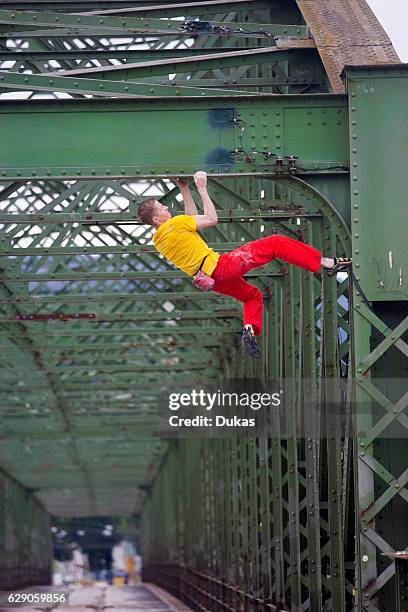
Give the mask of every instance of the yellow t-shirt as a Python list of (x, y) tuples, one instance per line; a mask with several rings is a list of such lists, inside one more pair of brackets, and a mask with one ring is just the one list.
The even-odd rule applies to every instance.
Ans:
[(184, 215), (180, 215), (166, 221), (158, 227), (153, 237), (153, 243), (156, 248), (163, 256), (188, 275), (192, 276), (196, 273), (202, 262), (205, 256), (207, 256), (201, 270), (208, 275), (211, 275), (217, 265), (219, 254), (217, 253), (206, 244), (197, 231), (196, 221), (194, 216)]

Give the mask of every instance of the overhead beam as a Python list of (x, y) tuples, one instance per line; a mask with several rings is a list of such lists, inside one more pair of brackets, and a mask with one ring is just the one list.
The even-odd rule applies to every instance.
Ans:
[[(160, 335), (175, 336), (185, 334), (204, 334), (208, 337), (214, 334), (217, 336), (221, 333), (235, 333), (243, 329), (238, 326), (234, 327), (233, 325), (223, 328), (216, 326), (174, 326), (167, 326), (163, 327), (153, 326), (150, 327), (146, 326), (136, 326), (133, 328), (123, 328), (113, 327), (109, 329), (104, 328), (100, 329), (96, 327), (83, 327), (79, 329), (72, 328), (68, 329), (63, 328), (59, 331), (41, 330), (41, 341), (48, 337), (62, 337), (66, 336), (70, 337), (79, 336), (128, 336), (133, 338), (145, 335)], [(13, 332), (4, 332), (0, 331), (0, 338), (19, 338), (22, 336)]]
[[(139, 314), (118, 312), (116, 313), (82, 313), (72, 315), (73, 321), (75, 316), (82, 320), (92, 320), (96, 322), (137, 321), (176, 321), (193, 319), (196, 320), (212, 318), (225, 318), (234, 317), (239, 314), (237, 310), (233, 308), (228, 309), (224, 307), (219, 306), (213, 309), (204, 311), (193, 310), (187, 311), (175, 310), (168, 312), (152, 312), (146, 311)], [(14, 316), (5, 317), (0, 315), (0, 323), (13, 321), (36, 322), (41, 322), (51, 315), (38, 313), (28, 314), (21, 313)], [(53, 319), (57, 324), (59, 316), (62, 320), (68, 313), (55, 313)]]
[(196, 290), (192, 291), (164, 292), (153, 293), (111, 294), (99, 293), (79, 294), (65, 293), (50, 295), (34, 295), (32, 294), (28, 297), (15, 297), (8, 299), (0, 300), (0, 304), (29, 304), (35, 306), (51, 304), (90, 303), (96, 304), (110, 302), (120, 303), (123, 302), (146, 301), (154, 301), (163, 302), (169, 300), (192, 300), (197, 301), (218, 300), (231, 299), (227, 296), (219, 294), (215, 295), (211, 293), (200, 293)]
[[(53, 76), (10, 72), (0, 74), (0, 87), (5, 90), (15, 91), (24, 90), (42, 91), (51, 93), (56, 92), (79, 93), (85, 95), (122, 98), (161, 96), (174, 97), (211, 96), (265, 95), (256, 88), (280, 85), (297, 85), (319, 83), (319, 78), (312, 79), (293, 77), (283, 77), (279, 75), (265, 79), (240, 79), (236, 81), (226, 79), (212, 80), (208, 79), (183, 81), (167, 80), (160, 82), (127, 82), (108, 80), (101, 80), (63, 76)], [(246, 87), (254, 89), (254, 91), (239, 90)]]
[(212, 96), (216, 95), (231, 96), (239, 95), (244, 92), (224, 89), (219, 85), (218, 89), (202, 87), (203, 83), (199, 87), (171, 84), (162, 84), (128, 83), (106, 80), (102, 82), (93, 79), (79, 78), (71, 78), (67, 76), (53, 76), (8, 72), (0, 74), (0, 87), (12, 91), (21, 90), (25, 91), (29, 90), (51, 92), (56, 91), (106, 97), (110, 95), (121, 98), (160, 96), (173, 96), (177, 97), (194, 96)]
[[(78, 223), (85, 226), (118, 224), (119, 225), (143, 225), (136, 217), (136, 212), (100, 213), (77, 212), (65, 213), (40, 212), (27, 214), (21, 213), (0, 213), (0, 223), (9, 224), (71, 224)], [(299, 217), (317, 218), (323, 215), (318, 211), (305, 211), (300, 207), (289, 210), (280, 210), (278, 202), (270, 204), (270, 209), (261, 210), (231, 209), (218, 211), (218, 221), (222, 223), (241, 222), (259, 219), (295, 219)], [(124, 253), (153, 252), (154, 247), (150, 245), (143, 246), (139, 245), (114, 245), (107, 247), (95, 247), (91, 245), (80, 247), (82, 253), (98, 253), (102, 254), (120, 252)], [(19, 250), (31, 255), (42, 254), (66, 255), (70, 253), (75, 253), (76, 246), (62, 247), (51, 247), (29, 247)], [(13, 255), (18, 254), (19, 248), (5, 248), (4, 243), (8, 244), (6, 235), (0, 238), (0, 255)], [(225, 243), (220, 243), (226, 249), (230, 243)], [(214, 243), (214, 248), (218, 248), (218, 243)], [(162, 200), (164, 196), (159, 196), (158, 200)]]
[[(51, 368), (44, 368), (42, 373), (51, 373), (63, 375), (75, 372), (86, 372), (91, 371), (108, 373), (111, 372), (123, 372), (123, 373), (163, 371), (163, 369), (170, 371), (186, 371), (194, 369), (202, 369), (207, 367), (217, 361), (211, 358), (207, 360), (193, 361), (189, 360), (187, 361), (183, 360), (176, 364), (166, 364), (158, 363), (154, 364), (146, 363), (138, 363), (126, 365), (101, 365), (99, 362), (92, 365), (86, 364), (82, 365), (78, 364), (74, 364), (67, 366), (59, 366)], [(3, 366), (2, 371), (3, 376), (7, 372), (15, 370)], [(18, 371), (23, 371), (31, 369), (20, 366)], [(68, 377), (69, 382), (73, 381)]]
[[(152, 5), (156, 6), (158, 2), (152, 2), (152, 0), (121, 0), (118, 6), (118, 0), (43, 0), (43, 6), (53, 10), (81, 11), (88, 10), (94, 12), (94, 8), (98, 11), (117, 11), (121, 13), (122, 7), (131, 11), (136, 8), (141, 8), (143, 9)], [(11, 10), (21, 8), (21, 0), (2, 0), (4, 7)], [(38, 8), (38, 1), (34, 0), (24, 0), (24, 5), (27, 10)], [(256, 9), (259, 1), (261, 7), (265, 0), (244, 0)], [(174, 1), (162, 0), (161, 6), (174, 6)], [(199, 0), (193, 4), (205, 6), (208, 3)], [(267, 0), (268, 5), (271, 0)], [(240, 3), (242, 0), (238, 0)]]
[[(20, 273), (13, 274), (9, 273), (1, 274), (1, 282), (20, 282), (24, 283), (30, 281), (34, 282), (57, 281), (83, 281), (96, 280), (129, 279), (135, 280), (140, 279), (156, 280), (171, 279), (180, 279), (186, 282), (191, 280), (186, 274), (180, 271), (165, 271), (161, 272), (143, 271), (134, 272), (130, 271), (122, 272), (99, 272), (90, 270), (86, 272), (79, 272), (73, 271), (69, 272), (47, 273), (38, 273), (32, 272), (22, 274)], [(252, 277), (269, 276), (280, 276), (283, 274), (269, 269), (258, 268), (254, 271), (250, 271), (246, 276)]]
[[(152, 348), (151, 352), (146, 351), (146, 345), (141, 343), (108, 343), (104, 344), (98, 343), (89, 344), (81, 343), (74, 343), (67, 345), (36, 346), (35, 350), (37, 352), (49, 355), (55, 354), (61, 357), (69, 356), (71, 360), (73, 356), (78, 359), (86, 357), (88, 353), (97, 353), (101, 356), (106, 356), (108, 350), (110, 355), (114, 353), (126, 353), (128, 357), (136, 356), (140, 356), (140, 349), (144, 349), (143, 356), (158, 358), (165, 358), (173, 356), (184, 356), (189, 353), (194, 354), (198, 347), (201, 349), (210, 348), (218, 348), (225, 343), (225, 339), (220, 338), (217, 340), (204, 340), (192, 342), (186, 342), (168, 343), (165, 341), (160, 342), (156, 340)], [(25, 351), (0, 344), (0, 350), (4, 350), (8, 356), (15, 356), (23, 355)], [(186, 348), (196, 350), (186, 352)]]
[[(69, 49), (62, 51), (53, 47), (45, 50), (39, 50), (33, 49), (29, 51), (22, 50), (0, 49), (0, 62), (5, 61), (19, 61), (23, 62), (27, 61), (38, 62), (53, 60), (84, 60), (89, 59), (107, 60), (111, 59), (126, 60), (154, 61), (161, 58), (166, 59), (173, 58), (191, 58), (194, 56), (200, 56), (241, 51), (241, 53), (249, 51), (250, 47), (243, 47), (239, 48), (235, 47), (184, 48), (144, 49), (136, 50), (132, 49), (112, 50), (108, 50), (98, 47), (97, 48)], [(279, 50), (279, 60), (284, 60), (297, 57), (291, 52), (284, 52)], [(298, 52), (302, 54), (302, 48)]]
[(193, 15), (202, 17), (208, 14), (218, 14), (222, 12), (229, 12), (256, 11), (266, 9), (270, 9), (270, 0), (208, 0), (205, 2), (177, 2), (166, 4), (158, 4), (151, 6), (137, 6), (136, 2), (131, 8), (121, 8), (94, 10), (87, 12), (81, 12), (82, 15), (134, 15), (140, 17), (151, 17), (155, 16), (164, 17), (172, 17)]
[(199, 36), (236, 36), (262, 38), (272, 38), (276, 36), (285, 36), (310, 38), (310, 31), (308, 26), (299, 25), (265, 24), (244, 22), (188, 21), (152, 17), (104, 16), (95, 16), (83, 14), (50, 13), (45, 11), (26, 11), (0, 10), (0, 24), (12, 25), (11, 31), (7, 33), (0, 33), (2, 37), (18, 32), (21, 26), (30, 26), (34, 28), (73, 28), (79, 35), (82, 31), (88, 36), (97, 35), (102, 31), (107, 31), (115, 35), (128, 36), (132, 34), (155, 34), (163, 35), (174, 34), (188, 36), (192, 34)]
[[(3, 101), (0, 110), (0, 137), (8, 146), (0, 148), (0, 180), (21, 179), (135, 178), (139, 176), (165, 177), (192, 174), (199, 168), (216, 175), (261, 174), (281, 176), (285, 169), (277, 164), (276, 156), (296, 156), (292, 170), (300, 174), (347, 172), (349, 161), (347, 126), (347, 105), (345, 97), (325, 94), (307, 96), (266, 94), (259, 98), (248, 96), (235, 96), (233, 100), (209, 97), (197, 99), (105, 100)], [(180, 135), (188, 129), (188, 139), (180, 142)]]
[(156, 60), (127, 64), (83, 68), (66, 71), (50, 72), (48, 76), (52, 75), (97, 78), (101, 80), (114, 78), (126, 81), (141, 78), (205, 70), (229, 68), (246, 65), (251, 66), (257, 63), (265, 63), (269, 60), (276, 61), (282, 61), (282, 52), (290, 56), (291, 50), (308, 50), (316, 48), (314, 42), (308, 39), (300, 39), (295, 42), (282, 42), (277, 46), (249, 49), (243, 53), (242, 50), (234, 51), (230, 50), (217, 53), (200, 55), (187, 58), (173, 58)]
[[(12, 255), (14, 257), (20, 257), (37, 256), (41, 257), (48, 256), (53, 257), (57, 256), (109, 254), (129, 254), (158, 253), (153, 245), (123, 245), (118, 243), (115, 245), (104, 247), (98, 247), (91, 244), (88, 246), (81, 246), (77, 245), (62, 247), (28, 247), (24, 248), (18, 247), (6, 249), (0, 247), (0, 256)], [(207, 243), (211, 248), (215, 248), (220, 251), (227, 251), (239, 247), (243, 243), (230, 242), (232, 243)], [(10, 219), (8, 223), (14, 223)]]

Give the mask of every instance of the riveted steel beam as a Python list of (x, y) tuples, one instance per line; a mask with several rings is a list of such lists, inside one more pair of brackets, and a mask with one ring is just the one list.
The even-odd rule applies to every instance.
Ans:
[(66, 76), (31, 75), (12, 73), (2, 73), (0, 77), (0, 87), (6, 90), (29, 90), (51, 92), (58, 91), (107, 97), (111, 95), (117, 98), (124, 98), (153, 96), (212, 96), (217, 95), (230, 96), (239, 95), (243, 92), (221, 88), (221, 82), (217, 89), (209, 88), (170, 84), (126, 83), (119, 81), (98, 80), (82, 78), (73, 78)]
[[(223, 327), (205, 325), (201, 326), (189, 326), (169, 325), (161, 327), (157, 326), (136, 326), (132, 328), (113, 327), (109, 329), (93, 327), (85, 327), (77, 328), (63, 329), (54, 332), (49, 330), (41, 332), (41, 338), (51, 337), (78, 336), (104, 336), (139, 337), (144, 334), (153, 335), (159, 335), (164, 334), (171, 336), (182, 334), (204, 334), (208, 336), (212, 334), (227, 333), (235, 333), (242, 330), (232, 325), (231, 326)], [(22, 336), (12, 331), (8, 332), (0, 331), (0, 337), (15, 338)]]
[(94, 77), (100, 79), (112, 79), (114, 75), (122, 80), (133, 80), (137, 78), (181, 73), (214, 68), (220, 69), (246, 65), (252, 65), (257, 62), (263, 63), (269, 59), (274, 61), (288, 60), (292, 51), (307, 50), (316, 48), (312, 40), (299, 39), (296, 44), (283, 42), (278, 46), (250, 49), (243, 51), (229, 51), (188, 58), (176, 58), (162, 59), (154, 61), (105, 67), (77, 69), (49, 73), (61, 76)]
[[(90, 368), (96, 372), (119, 372), (128, 373), (144, 371), (150, 372), (163, 370), (163, 364), (137, 363), (128, 366), (118, 365), (100, 365), (98, 364), (91, 366), (89, 364), (81, 365), (72, 364), (68, 366), (60, 366), (53, 368), (42, 369), (44, 373), (57, 373), (63, 375), (70, 372), (81, 372), (85, 371), (89, 372)], [(199, 370), (204, 368), (211, 364), (212, 360), (204, 361), (180, 361), (178, 364), (165, 364), (166, 370), (170, 371)], [(3, 376), (9, 371), (5, 367), (3, 370)], [(25, 370), (21, 366), (20, 370)]]
[[(90, 213), (86, 212), (60, 213), (47, 212), (47, 213), (16, 214), (12, 213), (0, 214), (0, 223), (8, 224), (68, 224), (79, 223), (85, 226), (114, 224), (121, 225), (143, 225), (140, 221), (136, 219), (136, 213)], [(267, 220), (280, 219), (296, 219), (300, 216), (319, 218), (322, 214), (318, 210), (308, 212), (297, 208), (285, 211), (274, 208), (274, 203), (270, 203), (271, 209), (260, 210), (255, 209), (250, 212), (244, 209), (238, 209), (220, 210), (218, 214), (218, 223), (245, 222), (263, 219)], [(121, 252), (131, 253), (154, 252), (154, 248), (150, 245), (143, 246), (129, 245), (115, 245), (111, 247), (96, 247), (92, 245), (81, 249), (82, 253), (95, 253), (99, 254)], [(27, 247), (27, 254), (47, 254), (64, 255), (75, 252), (75, 246), (69, 247), (51, 247)], [(0, 255), (14, 254), (15, 249), (10, 247), (5, 236), (0, 241)], [(233, 242), (229, 243), (213, 243), (215, 249), (219, 245), (222, 250), (237, 243)], [(21, 254), (25, 249), (20, 250), (16, 249), (16, 255)], [(276, 202), (276, 207), (280, 206)], [(4, 248), (6, 243), (8, 248)]]
[[(74, 318), (92, 320), (96, 322), (107, 321), (105, 322), (114, 321), (174, 321), (194, 319), (223, 318), (228, 318), (237, 316), (239, 312), (235, 309), (218, 306), (218, 309), (205, 310), (201, 311), (192, 310), (188, 311), (174, 310), (170, 312), (152, 312), (146, 311), (139, 314), (131, 313), (81, 313), (69, 315), (73, 320)], [(57, 324), (59, 316), (62, 320), (68, 313), (60, 314), (55, 312), (55, 315), (38, 313), (28, 314), (21, 313), (12, 317), (0, 317), (0, 323), (11, 321), (38, 322), (45, 320), (49, 317)]]
[[(102, 351), (116, 352), (127, 351), (131, 354), (138, 354), (138, 349), (146, 349), (145, 344), (141, 342), (119, 342), (115, 343), (99, 343), (101, 342), (87, 343), (83, 342), (79, 343), (40, 345), (36, 344), (36, 351), (59, 354), (60, 355), (71, 354), (72, 351), (80, 354), (98, 351)], [(192, 340), (188, 342), (182, 341), (178, 341), (174, 344), (164, 340), (156, 339), (155, 344), (156, 350), (149, 355), (160, 355), (164, 357), (176, 353), (181, 349), (196, 348), (196, 342)], [(226, 339), (216, 339), (208, 340), (200, 340), (200, 346), (202, 349), (222, 346)], [(7, 350), (7, 354), (18, 354), (22, 352), (22, 349), (14, 348), (9, 345), (0, 345), (0, 350)], [(164, 348), (165, 352), (161, 352)]]
[[(124, 98), (158, 96), (176, 97), (197, 96), (236, 96), (244, 94), (263, 95), (255, 88), (286, 84), (318, 83), (319, 79), (300, 79), (296, 77), (283, 78), (279, 76), (267, 79), (246, 79), (233, 82), (225, 79), (213, 80), (189, 80), (186, 86), (184, 81), (166, 80), (159, 82), (127, 82), (97, 79), (75, 78), (67, 76), (57, 76), (22, 74), (9, 72), (5, 74), (0, 74), (0, 87), (5, 90), (15, 91), (22, 90), (31, 90), (35, 91), (79, 93), (94, 96)], [(252, 87), (253, 91), (238, 90), (241, 87)]]
[(155, 16), (166, 17), (173, 17), (191, 15), (204, 15), (231, 11), (236, 12), (261, 10), (270, 8), (270, 2), (263, 0), (236, 0), (232, 2), (231, 0), (207, 0), (207, 2), (171, 2), (167, 4), (163, 4), (148, 6), (143, 6), (143, 1), (139, 7), (136, 2), (133, 7), (127, 8), (103, 9), (86, 13), (82, 12), (83, 15), (133, 15), (139, 17), (151, 17)]
[(98, 35), (100, 31), (108, 32), (114, 35), (128, 36), (132, 34), (150, 34), (159, 35), (175, 33), (179, 36), (191, 36), (192, 33), (199, 36), (237, 36), (261, 38), (270, 38), (276, 36), (309, 38), (309, 27), (300, 25), (292, 25), (227, 22), (203, 22), (197, 21), (191, 22), (168, 19), (133, 17), (96, 16), (80, 14), (75, 15), (58, 13), (0, 10), (0, 24), (7, 24), (13, 26), (9, 33), (0, 33), (0, 36), (8, 36), (12, 32), (17, 33), (21, 26), (60, 28), (73, 28), (76, 33), (82, 32), (89, 36)]
[[(159, 6), (172, 8), (176, 3), (172, 0), (166, 0), (160, 1), (160, 4), (151, 0), (120, 0), (119, 4), (117, 0), (44, 0), (43, 6), (53, 10), (84, 11), (87, 10), (97, 14), (104, 11), (112, 12), (112, 14), (121, 13), (121, 11), (133, 11), (133, 9), (144, 10), (148, 8), (154, 9)], [(5, 0), (4, 5), (7, 9), (14, 10), (21, 8), (19, 0)], [(257, 8), (259, 1), (262, 9), (262, 0), (237, 0), (237, 6), (240, 7), (240, 3), (244, 1), (248, 4), (248, 8), (252, 7)], [(28, 9), (38, 9), (38, 2), (27, 0), (24, 6)], [(202, 6), (201, 10), (205, 10), (207, 2), (198, 1), (191, 3), (198, 7)], [(210, 5), (220, 1), (220, 8), (225, 4), (225, 0), (210, 0)], [(220, 12), (224, 12), (222, 8)]]
[(160, 292), (153, 294), (140, 293), (124, 294), (87, 293), (79, 294), (63, 294), (50, 296), (46, 294), (42, 295), (31, 295), (26, 298), (16, 297), (4, 300), (0, 300), (0, 304), (27, 304), (34, 305), (79, 303), (84, 302), (90, 302), (96, 304), (110, 302), (121, 303), (119, 302), (148, 301), (157, 301), (161, 303), (167, 300), (192, 300), (196, 301), (209, 300), (220, 300), (231, 299), (227, 296), (204, 293), (198, 293), (196, 290), (190, 291), (181, 290), (177, 292)]
[[(184, 273), (180, 272), (167, 271), (163, 272), (113, 272), (90, 272), (74, 272), (48, 273), (7, 274), (1, 275), (2, 281), (22, 282), (31, 281), (35, 282), (52, 281), (67, 281), (71, 280), (76, 281), (87, 281), (93, 279), (100, 280), (123, 279), (148, 279), (152, 280), (171, 279), (181, 279), (184, 281), (190, 280)], [(256, 271), (250, 272), (246, 275), (250, 277), (269, 276), (279, 276), (283, 273), (266, 269), (268, 270), (260, 269)]]
[[(111, 100), (35, 102), (4, 102), (0, 110), (0, 135), (9, 142), (7, 151), (0, 152), (0, 179), (97, 178), (103, 176), (113, 178), (144, 176), (177, 176), (181, 174), (193, 174), (199, 166), (213, 174), (261, 173), (277, 176), (289, 171), (289, 162), (293, 172), (311, 174), (315, 172), (346, 172), (348, 167), (347, 134), (344, 128), (347, 114), (343, 97), (321, 95), (308, 97), (307, 108), (298, 96), (277, 96), (265, 94), (261, 99), (237, 95), (233, 102), (217, 98), (170, 100), (137, 100), (124, 102)], [(171, 144), (187, 122), (191, 128), (187, 146), (175, 149)], [(282, 165), (277, 163), (277, 156), (298, 156), (296, 160), (283, 160)], [(141, 138), (144, 142), (143, 152), (133, 145)], [(72, 162), (71, 151), (77, 151), (76, 162)], [(309, 137), (313, 125), (315, 130), (313, 139)], [(62, 138), (66, 144), (63, 148), (58, 145)], [(166, 140), (161, 137), (166, 129)]]
[[(22, 61), (45, 62), (53, 59), (57, 61), (63, 60), (67, 61), (76, 60), (88, 60), (92, 59), (105, 60), (114, 59), (127, 61), (132, 60), (151, 61), (160, 59), (179, 58), (191, 58), (198, 55), (200, 56), (216, 54), (229, 51), (234, 52), (238, 51), (245, 52), (251, 47), (242, 47), (238, 49), (234, 47), (189, 48), (187, 49), (179, 48), (147, 49), (135, 50), (131, 49), (115, 50), (105, 50), (99, 47), (90, 49), (86, 48), (66, 50), (62, 51), (53, 47), (52, 48), (41, 50), (34, 49), (29, 52), (23, 50), (15, 51), (0, 49), (0, 62), (7, 61)], [(287, 60), (289, 57), (295, 57), (291, 52), (283, 52), (279, 54), (279, 59)], [(298, 51), (301, 55), (302, 50)]]

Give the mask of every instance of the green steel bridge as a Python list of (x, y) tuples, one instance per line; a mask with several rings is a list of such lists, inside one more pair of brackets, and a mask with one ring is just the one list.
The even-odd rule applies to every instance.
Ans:
[[(137, 527), (146, 578), (179, 598), (194, 611), (408, 611), (408, 562), (400, 552), (408, 549), (408, 386), (407, 124), (408, 72), (365, 0), (41, 0), (2, 0), (0, 14), (0, 413), (0, 591), (50, 583), (51, 517), (131, 516)], [(182, 212), (174, 177), (206, 169), (220, 224), (205, 231), (206, 240), (221, 253), (248, 241), (278, 232), (311, 244), (328, 254), (353, 255), (354, 278), (314, 275), (276, 261), (247, 275), (264, 293), (263, 360), (255, 363), (241, 353), (241, 306), (229, 298), (201, 293), (153, 250), (151, 229), (136, 222), (137, 203), (152, 196)], [(159, 395), (178, 385), (203, 386), (233, 380), (267, 387), (270, 381), (286, 379), (285, 412), (262, 412), (262, 427), (254, 434), (219, 437), (173, 437), (157, 428)], [(317, 392), (314, 410), (306, 410), (301, 379)], [(341, 419), (327, 419), (334, 403), (340, 409)]]

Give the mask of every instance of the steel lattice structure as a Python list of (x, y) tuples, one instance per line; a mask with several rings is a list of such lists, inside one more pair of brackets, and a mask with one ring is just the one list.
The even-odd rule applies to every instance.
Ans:
[[(34, 545), (23, 568), (28, 543), (19, 547), (1, 533), (17, 533), (35, 506), (38, 536), (46, 543), (47, 513), (60, 516), (139, 515), (146, 576), (183, 598), (195, 610), (382, 610), (403, 609), (406, 584), (402, 564), (395, 582), (393, 552), (406, 546), (406, 441), (396, 439), (391, 426), (406, 428), (407, 289), (404, 244), (405, 204), (403, 101), (406, 96), (406, 71), (365, 0), (218, 0), (182, 2), (140, 0), (46, 0), (39, 2), (4, 0), (0, 12), (0, 132), (4, 145), (0, 151), (0, 329), (1, 363), (0, 486), (21, 510), (11, 519), (11, 503), (0, 514), (0, 547), (13, 561), (3, 569), (3, 588), (48, 580), (46, 544), (41, 559)], [(200, 169), (206, 170), (220, 223), (205, 233), (209, 243), (222, 253), (246, 241), (278, 232), (312, 244), (327, 254), (354, 255), (356, 282), (311, 275), (275, 262), (248, 275), (265, 294), (263, 361), (258, 365), (243, 358), (239, 344), (241, 310), (231, 299), (193, 291), (186, 277), (154, 253), (151, 230), (136, 223), (137, 203), (151, 195), (181, 212), (175, 177)], [(195, 385), (230, 378), (265, 381), (282, 378), (293, 381), (286, 415), (266, 416), (263, 432), (256, 436), (170, 441), (157, 436), (157, 394), (178, 381)], [(335, 387), (334, 398), (347, 412), (345, 431), (327, 424), (333, 389), (323, 382), (348, 382), (346, 397)], [(320, 412), (313, 417), (306, 412), (297, 383), (301, 378), (316, 382)], [(304, 439), (296, 439), (298, 418), (311, 434)], [(384, 189), (391, 199), (384, 210)]]

